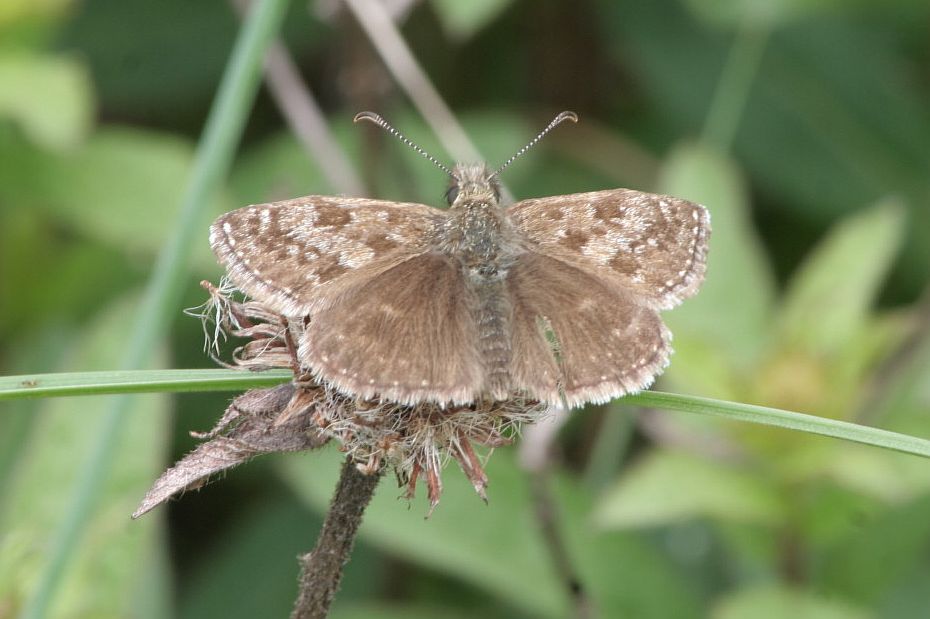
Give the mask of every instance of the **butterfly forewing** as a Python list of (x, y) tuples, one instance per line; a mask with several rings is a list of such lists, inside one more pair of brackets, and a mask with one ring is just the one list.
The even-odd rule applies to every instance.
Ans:
[(517, 229), (530, 241), (536, 251), (582, 268), (601, 277), (613, 280), (635, 296), (638, 303), (661, 309), (668, 309), (695, 294), (703, 279), (710, 224), (708, 211), (700, 205), (673, 197), (623, 189), (610, 190), (524, 200), (509, 207), (508, 212)]
[(252, 297), (259, 298), (273, 310), (288, 316), (300, 316), (308, 314), (340, 289), (370, 277), (426, 249), (425, 242), (433, 228), (444, 216), (442, 211), (424, 205), (354, 198), (307, 196), (286, 201), (249, 206), (223, 215), (211, 226), (210, 241), (214, 252), (227, 270), (234, 284)]
[(376, 396), (407, 404), (423, 401), (469, 403), (479, 397), (483, 381), (483, 367), (476, 347), (478, 340), (477, 325), (472, 309), (475, 305), (458, 265), (445, 255), (429, 252), (411, 258), (341, 293), (331, 304), (314, 315), (299, 348), (299, 357), (308, 363), (320, 378), (344, 392), (367, 398)]
[[(555, 389), (556, 382), (566, 403), (573, 407), (589, 402), (602, 402), (647, 387), (668, 361), (670, 335), (656, 311), (637, 303), (631, 294), (579, 268), (545, 255), (527, 252), (518, 258), (507, 277), (514, 308), (514, 350), (533, 353), (514, 356), (514, 379), (516, 387), (541, 400), (557, 404), (560, 396)], [(549, 374), (557, 364), (557, 381), (551, 381)], [(544, 346), (550, 354), (548, 361), (540, 354)], [(554, 341), (546, 341), (546, 330), (551, 330)]]

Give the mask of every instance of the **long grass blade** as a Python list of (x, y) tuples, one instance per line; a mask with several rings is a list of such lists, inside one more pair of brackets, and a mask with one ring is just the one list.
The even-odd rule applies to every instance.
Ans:
[[(249, 372), (238, 370), (198, 370), (153, 370), (71, 373), (15, 376), (0, 378), (0, 400), (36, 397), (154, 392), (227, 391), (273, 386), (291, 378), (287, 371)], [(839, 420), (768, 407), (658, 391), (647, 391), (622, 398), (621, 403), (667, 410), (701, 414), (793, 430), (856, 442), (919, 456), (930, 457), (930, 440)]]

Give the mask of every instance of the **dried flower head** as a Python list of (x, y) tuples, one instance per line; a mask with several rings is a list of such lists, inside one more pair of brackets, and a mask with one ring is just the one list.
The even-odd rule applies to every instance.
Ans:
[[(303, 338), (309, 319), (289, 320), (254, 299), (246, 299), (224, 278), (218, 287), (203, 281), (211, 297), (196, 313), (203, 319), (207, 349), (223, 366), (248, 370), (279, 368), (293, 370), (293, 382), (268, 389), (254, 389), (234, 399), (215, 427), (209, 432), (191, 434), (206, 441), (158, 478), (133, 516), (140, 516), (180, 492), (201, 487), (212, 476), (261, 454), (315, 449), (334, 439), (363, 473), (374, 474), (386, 466), (394, 468), (400, 483), (406, 486), (405, 498), (413, 498), (418, 481), (425, 483), (431, 512), (439, 502), (442, 486), (440, 472), (450, 459), (455, 459), (483, 501), (488, 480), (474, 445), (496, 447), (510, 443), (522, 423), (538, 420), (545, 413), (546, 405), (519, 397), (500, 401), (483, 401), (445, 408), (431, 402), (411, 405), (349, 397), (314, 379), (309, 368), (300, 366), (294, 345)], [(233, 351), (231, 364), (219, 360), (221, 344), (230, 336), (247, 340)]]

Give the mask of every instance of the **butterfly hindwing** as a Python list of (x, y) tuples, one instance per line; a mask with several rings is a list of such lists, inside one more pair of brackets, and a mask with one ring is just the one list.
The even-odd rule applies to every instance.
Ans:
[(345, 392), (365, 398), (378, 397), (401, 403), (415, 403), (421, 401), (468, 403), (480, 396), (484, 373), (482, 362), (477, 350), (478, 334), (473, 310), (475, 302), (465, 284), (460, 267), (444, 254), (428, 252), (409, 259), (343, 292), (327, 306), (314, 315), (299, 348), (299, 355), (321, 379)]
[[(629, 293), (574, 266), (541, 254), (525, 253), (517, 259), (508, 276), (508, 286), (514, 307), (514, 351), (532, 351), (533, 355), (514, 355), (515, 388), (524, 389), (533, 397), (556, 404), (562, 395), (569, 407), (580, 406), (587, 402), (603, 402), (647, 387), (666, 364), (670, 350), (670, 334), (655, 310), (636, 303)], [(557, 390), (545, 374), (553, 367), (558, 367)], [(543, 346), (549, 349), (553, 361), (539, 361)], [(554, 341), (546, 341), (546, 331), (550, 331)]]

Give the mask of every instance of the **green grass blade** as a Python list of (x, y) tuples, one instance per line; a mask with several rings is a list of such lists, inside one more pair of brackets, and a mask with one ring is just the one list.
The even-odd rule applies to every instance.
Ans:
[(290, 379), (291, 373), (287, 371), (248, 372), (239, 370), (222, 370), (206, 369), (182, 370), (176, 369), (168, 370), (157, 369), (153, 370), (127, 370), (57, 373), (0, 377), (0, 401), (29, 398), (131, 393), (229, 391), (272, 386)]
[(767, 407), (664, 392), (647, 391), (626, 397), (623, 401), (627, 403), (667, 410), (702, 414), (794, 430), (851, 441), (930, 458), (930, 440), (871, 427), (833, 419)]
[(754, 79), (757, 73), (767, 42), (769, 33), (766, 25), (745, 19), (737, 32), (706, 118), (701, 138), (704, 143), (723, 152), (728, 151), (738, 130)]
[[(0, 378), (0, 400), (53, 396), (132, 393), (242, 390), (275, 385), (289, 379), (290, 373), (285, 371), (249, 372), (240, 370), (203, 369), (199, 370), (151, 370), (24, 375)], [(842, 439), (930, 458), (930, 440), (857, 424), (785, 410), (687, 395), (655, 391), (647, 391), (628, 396), (619, 401), (625, 404), (715, 416)]]
[[(122, 368), (134, 369), (144, 366), (173, 318), (181, 295), (194, 239), (202, 235), (206, 204), (228, 170), (259, 84), (261, 67), (266, 47), (279, 28), (288, 4), (287, 0), (264, 0), (254, 4), (237, 40), (201, 139), (174, 233), (158, 259), (136, 319), (132, 339), (128, 342)], [(52, 536), (49, 547), (50, 560), (21, 616), (25, 619), (39, 619), (45, 617), (92, 511), (120, 435), (129, 401), (126, 395), (113, 400), (92, 456), (82, 467), (71, 507)]]

